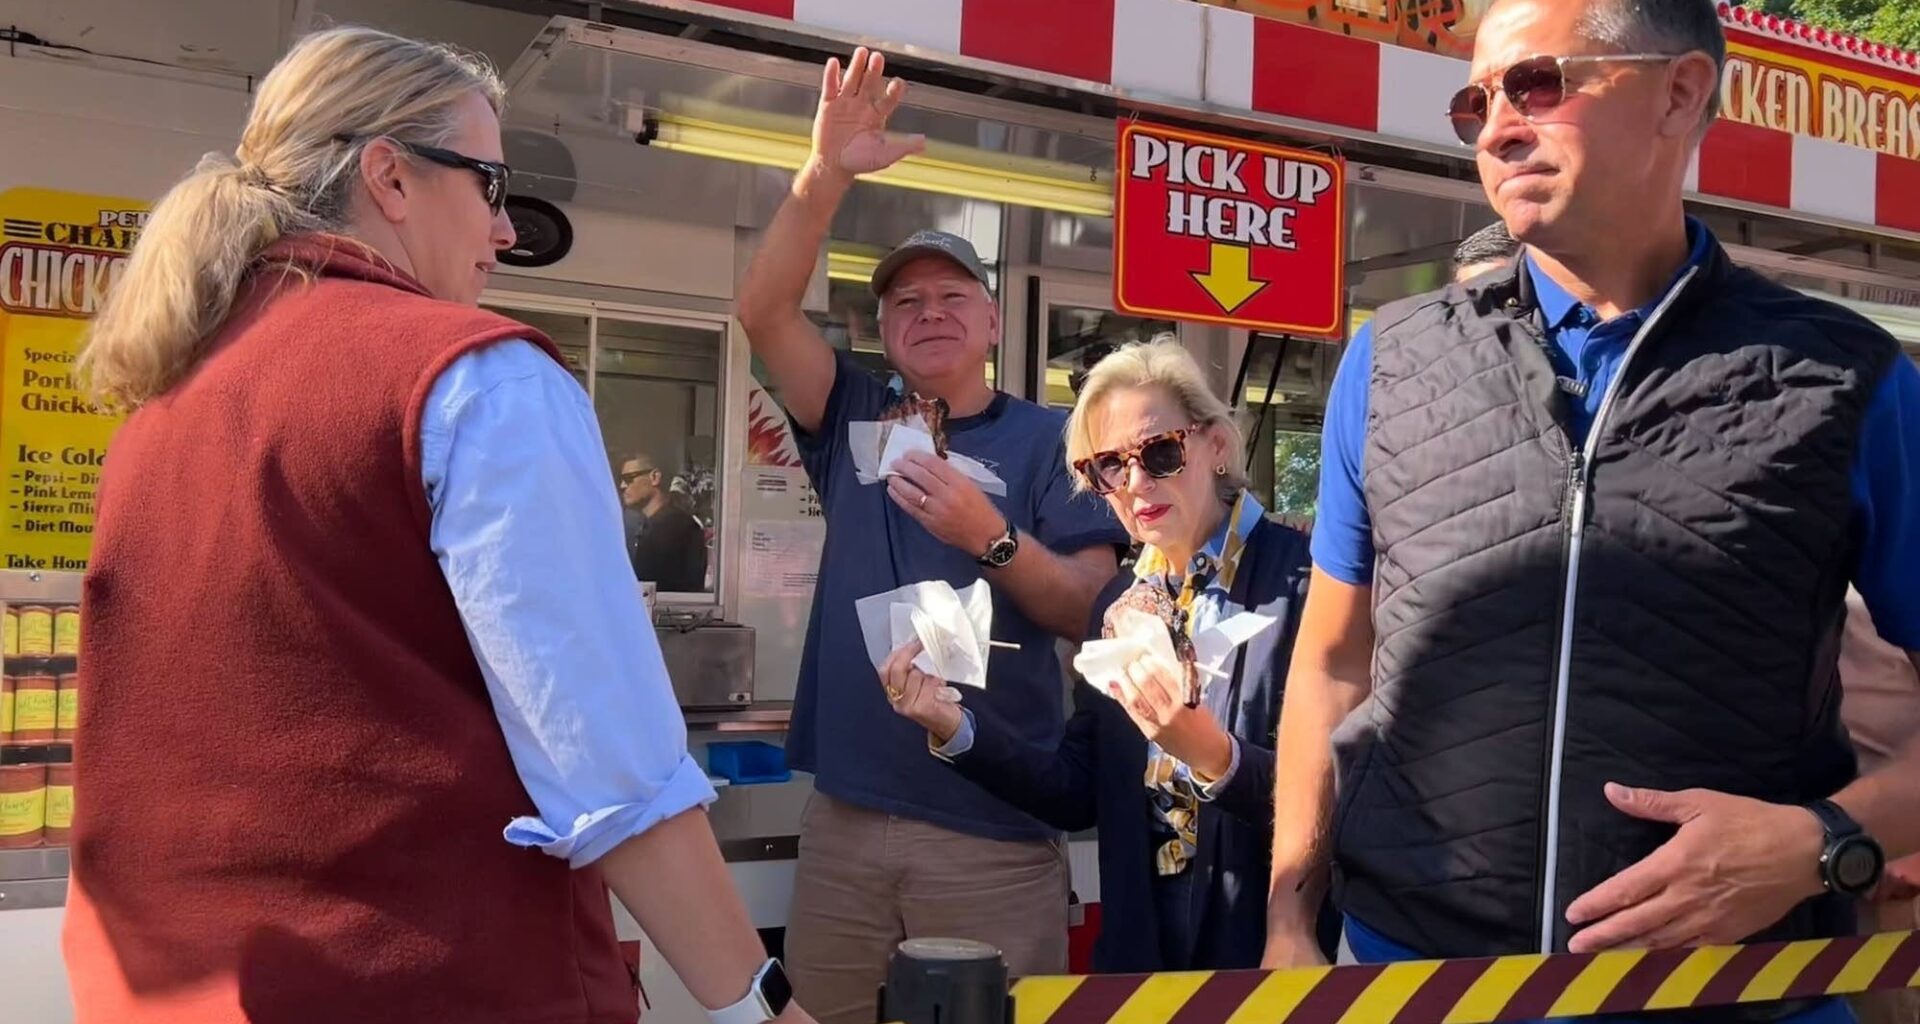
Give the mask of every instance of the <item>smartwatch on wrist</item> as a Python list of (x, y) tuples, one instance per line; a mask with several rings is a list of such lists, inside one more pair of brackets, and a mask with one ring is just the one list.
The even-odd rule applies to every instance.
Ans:
[(1018, 548), (1017, 531), (1008, 520), (1004, 533), (998, 538), (990, 542), (985, 552), (976, 559), (977, 563), (986, 568), (1003, 568), (1013, 560)]
[(1881, 878), (1885, 860), (1881, 847), (1846, 811), (1830, 800), (1819, 800), (1804, 806), (1820, 821), (1825, 834), (1826, 843), (1819, 862), (1819, 869), (1827, 891), (1855, 897), (1865, 896), (1873, 890)]
[(792, 998), (792, 989), (779, 959), (769, 959), (755, 974), (746, 996), (731, 1006), (709, 1011), (709, 1016), (713, 1024), (764, 1024), (780, 1016), (787, 1008)]

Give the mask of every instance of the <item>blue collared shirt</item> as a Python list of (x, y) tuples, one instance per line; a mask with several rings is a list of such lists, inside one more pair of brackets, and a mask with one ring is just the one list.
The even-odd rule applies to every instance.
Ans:
[(1569, 404), (1574, 444), (1583, 444), (1600, 404), (1637, 332), (1687, 271), (1704, 263), (1713, 237), (1703, 226), (1690, 219), (1688, 232), (1691, 245), (1688, 260), (1656, 297), (1641, 307), (1605, 321), (1537, 267), (1529, 254), (1525, 265), (1551, 341), (1548, 352), (1560, 377), (1581, 381), (1586, 390), (1580, 401)]
[[(1853, 579), (1879, 631), (1888, 642), (1908, 650), (1920, 650), (1920, 590), (1909, 583), (1920, 574), (1920, 370), (1908, 359), (1896, 359), (1870, 400), (1864, 416), (1852, 476), (1854, 530), (1860, 544)], [(1321, 479), (1311, 546), (1315, 566), (1335, 578), (1357, 586), (1371, 585), (1374, 561), (1370, 519), (1361, 482), (1373, 351), (1371, 323), (1359, 330), (1345, 352), (1330, 391), (1323, 433)], [(1526, 268), (1548, 327), (1547, 338), (1559, 374), (1585, 384), (1585, 399), (1571, 405), (1575, 443), (1581, 443), (1632, 339), (1658, 302), (1603, 322), (1527, 259)], [(1693, 252), (1674, 280), (1710, 252), (1711, 234), (1704, 225), (1690, 218), (1687, 225)]]
[(432, 512), (431, 544), (467, 629), (515, 768), (539, 815), (502, 823), (507, 840), (584, 866), (654, 825), (716, 798), (704, 770), (688, 755), (685, 726), (640, 592), (626, 556), (621, 514), (599, 425), (587, 395), (565, 369), (530, 343), (516, 339), (459, 357), (439, 378), (426, 400), (420, 431), (422, 475)]

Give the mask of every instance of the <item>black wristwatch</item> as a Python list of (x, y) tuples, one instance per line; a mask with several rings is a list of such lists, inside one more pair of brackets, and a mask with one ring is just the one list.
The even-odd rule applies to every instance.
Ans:
[(1017, 531), (1008, 520), (1004, 533), (989, 544), (985, 552), (976, 559), (978, 565), (987, 568), (1002, 568), (1009, 564), (1015, 556), (1018, 546)]
[(1869, 894), (1879, 882), (1884, 866), (1884, 852), (1877, 842), (1842, 808), (1830, 800), (1819, 800), (1804, 806), (1820, 821), (1825, 833), (1826, 843), (1819, 862), (1821, 877), (1827, 890), (1849, 896), (1859, 897)]

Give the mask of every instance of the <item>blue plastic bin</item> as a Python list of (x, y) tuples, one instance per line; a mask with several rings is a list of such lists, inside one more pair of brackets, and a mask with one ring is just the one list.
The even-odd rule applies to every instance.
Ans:
[(781, 783), (791, 780), (792, 773), (785, 763), (784, 749), (763, 741), (728, 741), (724, 742), (710, 742), (707, 746), (708, 769), (711, 774), (724, 778), (734, 785)]

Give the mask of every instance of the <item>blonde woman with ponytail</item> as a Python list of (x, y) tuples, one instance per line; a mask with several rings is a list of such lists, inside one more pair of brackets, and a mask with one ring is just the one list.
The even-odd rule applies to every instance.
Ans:
[(594, 412), (547, 337), (477, 306), (498, 251), (512, 244), (499, 120), (502, 86), (484, 63), (446, 48), (364, 29), (336, 29), (302, 39), (262, 82), (234, 154), (209, 157), (161, 200), (81, 355), (82, 374), (101, 401), (131, 413), (108, 453), (85, 595), (88, 628), (80, 658), (94, 695), (76, 741), (79, 791), (64, 947), (81, 1024), (407, 1022), (633, 1024), (637, 990), (616, 945), (607, 888), (635, 915), (697, 999), (727, 1022), (802, 1021), (733, 890), (703, 810), (714, 794), (695, 763), (630, 569)]

